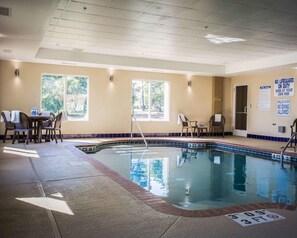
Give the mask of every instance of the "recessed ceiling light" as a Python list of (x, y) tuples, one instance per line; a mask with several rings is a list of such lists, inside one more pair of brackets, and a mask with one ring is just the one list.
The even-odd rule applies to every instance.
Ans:
[(224, 36), (220, 36), (211, 34), (208, 34), (204, 37), (207, 39), (211, 42), (215, 44), (219, 44), (230, 43), (237, 42), (246, 41), (245, 39), (237, 38), (233, 38)]

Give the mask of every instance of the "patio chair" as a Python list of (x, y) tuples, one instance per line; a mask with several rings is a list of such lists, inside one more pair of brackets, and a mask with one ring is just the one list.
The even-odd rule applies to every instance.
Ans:
[(8, 111), (2, 111), (1, 114), (1, 120), (2, 122), (2, 119), (5, 124), (5, 131), (3, 141), (4, 144), (7, 136), (7, 133), (9, 130), (14, 131), (15, 129), (15, 125), (14, 123), (10, 121), (10, 112)]
[(211, 134), (213, 135), (215, 131), (219, 131), (221, 132), (223, 137), (224, 137), (224, 131), (225, 117), (221, 114), (214, 114), (216, 115), (212, 115), (209, 121), (209, 133), (213, 133)]
[(44, 120), (42, 119), (38, 121), (38, 142), (42, 142), (42, 127), (50, 127), (52, 126), (55, 119), (55, 114), (49, 111), (43, 111), (38, 114), (40, 116), (45, 116), (49, 118), (50, 119)]
[(32, 123), (32, 122), (29, 117), (25, 113), (21, 112), (19, 114), (19, 119), (20, 119), (19, 123), (14, 124), (16, 125), (14, 131), (13, 139), (12, 144), (14, 144), (17, 135), (18, 139), (18, 142), (20, 142), (20, 134), (22, 131), (23, 135), (27, 134), (26, 137), (26, 144), (28, 144), (29, 139), (32, 134), (32, 132), (34, 129)]
[(52, 140), (54, 136), (54, 138), (57, 144), (57, 138), (56, 131), (59, 131), (59, 135), (60, 135), (61, 142), (63, 142), (63, 136), (61, 132), (62, 116), (62, 112), (57, 115), (52, 123), (52, 125), (42, 125), (41, 127), (41, 131), (44, 130), (46, 131), (45, 137), (47, 138), (49, 136)]
[(55, 114), (51, 112), (47, 111), (42, 111), (44, 112), (39, 113), (39, 115), (46, 116), (50, 116), (50, 118), (48, 120), (42, 121), (42, 126), (44, 127), (48, 126), (52, 126), (55, 119)]
[(188, 131), (190, 128), (191, 137), (193, 137), (193, 135), (197, 129), (197, 134), (198, 132), (198, 125), (197, 121), (191, 121), (183, 114), (179, 114), (178, 117), (178, 121), (181, 122), (182, 126), (182, 128), (180, 136), (182, 136), (185, 129), (186, 131), (186, 136), (188, 135)]

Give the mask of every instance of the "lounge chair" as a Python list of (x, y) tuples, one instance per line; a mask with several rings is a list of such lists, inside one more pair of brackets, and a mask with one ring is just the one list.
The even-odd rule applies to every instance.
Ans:
[(215, 131), (219, 131), (221, 132), (223, 137), (224, 137), (224, 131), (225, 117), (221, 114), (214, 114), (216, 115), (212, 115), (209, 121), (209, 132), (213, 135)]
[(183, 114), (179, 114), (178, 117), (178, 121), (181, 122), (182, 126), (181, 134), (179, 135), (182, 136), (185, 129), (186, 131), (186, 136), (188, 135), (188, 131), (190, 128), (191, 137), (193, 137), (193, 135), (197, 129), (197, 133), (198, 131), (198, 125), (197, 121), (191, 121)]

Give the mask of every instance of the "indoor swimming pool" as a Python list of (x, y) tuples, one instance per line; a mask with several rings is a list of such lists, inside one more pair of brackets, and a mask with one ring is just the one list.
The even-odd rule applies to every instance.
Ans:
[(219, 150), (212, 148), (200, 148), (194, 149), (190, 148), (168, 147), (152, 147), (146, 148), (137, 146), (125, 145), (114, 145), (105, 148), (96, 153), (90, 155), (114, 171), (169, 203), (176, 207), (187, 210), (198, 210), (218, 208), (234, 206), (245, 204), (268, 202), (277, 203), (295, 206), (297, 193), (296, 187), (297, 177), (296, 167), (282, 168), (279, 162)]

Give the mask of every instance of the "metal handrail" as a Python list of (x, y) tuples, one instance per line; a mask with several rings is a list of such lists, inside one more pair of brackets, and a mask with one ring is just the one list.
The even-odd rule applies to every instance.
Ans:
[(291, 144), (290, 148), (291, 147), (293, 147), (296, 152), (296, 147), (292, 146), (292, 143), (293, 139), (296, 139), (297, 137), (297, 133), (292, 133), (292, 135), (288, 142), (287, 142), (286, 146), (282, 148), (281, 155), (281, 163), (282, 167), (283, 165), (284, 154), (287, 148), (289, 148), (289, 145)]
[(133, 120), (135, 121), (139, 131), (145, 144), (146, 148), (148, 148), (148, 145), (143, 133), (139, 124), (134, 114), (131, 114), (131, 139), (133, 136)]

